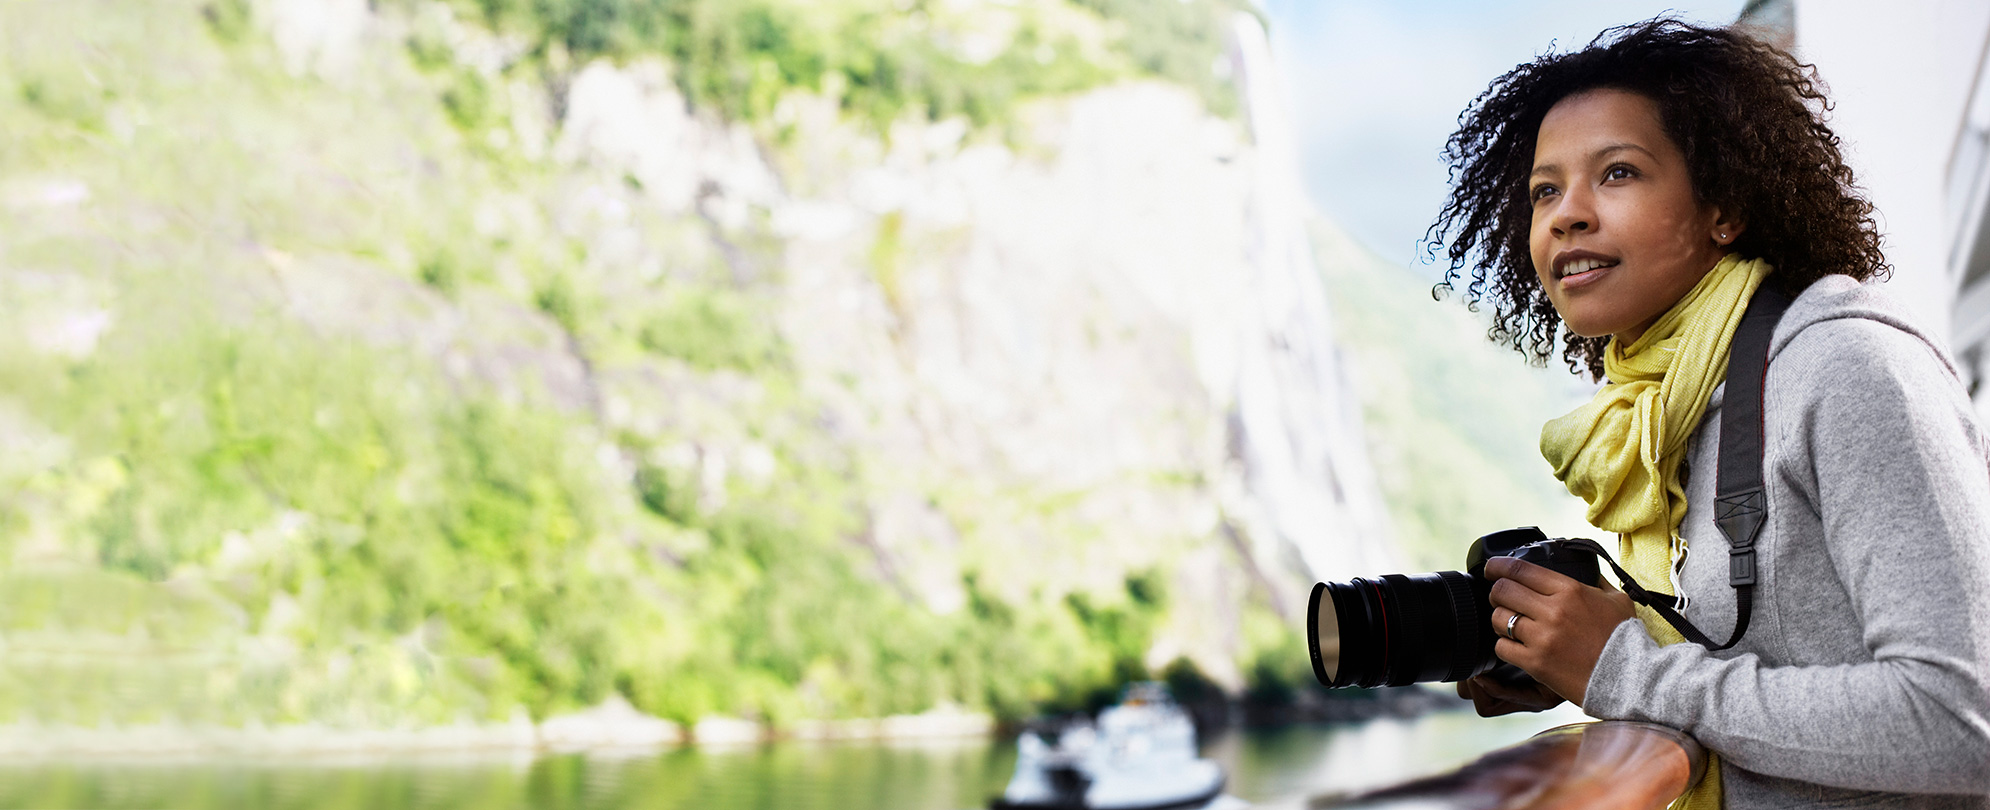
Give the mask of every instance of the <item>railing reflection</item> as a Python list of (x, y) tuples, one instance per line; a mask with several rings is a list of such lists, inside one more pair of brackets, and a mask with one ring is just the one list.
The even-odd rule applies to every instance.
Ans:
[(1496, 750), (1452, 772), (1353, 795), (1339, 794), (1316, 797), (1307, 803), (1309, 808), (1428, 810), (1659, 810), (1696, 783), (1705, 768), (1705, 752), (1697, 742), (1676, 730), (1644, 723), (1609, 721), (1564, 726), (1546, 731), (1522, 743)]

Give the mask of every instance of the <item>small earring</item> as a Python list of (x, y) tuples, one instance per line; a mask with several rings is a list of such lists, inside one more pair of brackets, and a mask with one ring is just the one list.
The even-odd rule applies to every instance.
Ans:
[(1725, 241), (1728, 239), (1728, 234), (1724, 232), (1719, 235), (1720, 240)]

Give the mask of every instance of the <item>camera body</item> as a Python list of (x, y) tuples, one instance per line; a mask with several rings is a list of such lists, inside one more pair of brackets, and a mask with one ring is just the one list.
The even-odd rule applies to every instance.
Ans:
[(1395, 686), (1432, 681), (1460, 681), (1489, 671), (1509, 683), (1525, 682), (1526, 674), (1502, 662), (1493, 653), (1497, 637), (1490, 625), (1489, 581), (1484, 575), (1485, 564), (1492, 558), (1504, 556), (1525, 560), (1594, 587), (1601, 581), (1597, 555), (1588, 547), (1545, 535), (1535, 526), (1496, 531), (1476, 539), (1467, 551), (1466, 570), (1410, 575), (1393, 574), (1338, 583), (1321, 582), (1314, 587), (1308, 609), (1308, 644), (1316, 677), (1327, 687)]
[(1478, 580), (1485, 581), (1484, 566), (1494, 557), (1511, 557), (1550, 569), (1590, 586), (1597, 586), (1600, 580), (1600, 568), (1597, 557), (1591, 550), (1560, 538), (1549, 538), (1537, 527), (1522, 527), (1494, 532), (1474, 540), (1466, 554), (1466, 573)]

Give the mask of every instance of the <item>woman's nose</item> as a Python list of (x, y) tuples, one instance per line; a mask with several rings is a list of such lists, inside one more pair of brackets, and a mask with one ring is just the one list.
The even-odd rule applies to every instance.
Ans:
[(1596, 227), (1595, 212), (1593, 208), (1593, 197), (1585, 190), (1573, 189), (1564, 193), (1561, 199), (1556, 206), (1549, 225), (1557, 236), (1592, 231)]

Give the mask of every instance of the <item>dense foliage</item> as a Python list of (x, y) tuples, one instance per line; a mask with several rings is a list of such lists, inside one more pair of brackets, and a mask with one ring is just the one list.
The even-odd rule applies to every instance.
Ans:
[(1216, 76), (1223, 53), (1224, 16), (1249, 6), (1239, 0), (1076, 0), (1039, 0), (1009, 4), (966, 4), (913, 0), (455, 0), (462, 7), (494, 27), (523, 35), (539, 59), (573, 65), (598, 57), (626, 59), (649, 55), (667, 56), (687, 97), (699, 106), (741, 119), (765, 119), (784, 93), (796, 89), (834, 94), (848, 112), (882, 125), (909, 111), (936, 120), (962, 114), (979, 124), (1001, 118), (1020, 98), (1078, 90), (1127, 75), (1153, 75), (1197, 89), (1214, 109), (1226, 112), (1235, 106), (1228, 85)]
[[(964, 607), (940, 612), (893, 589), (864, 543), (866, 458), (824, 436), (768, 315), (766, 289), (736, 283), (703, 224), (638, 213), (645, 235), (683, 246), (675, 273), (619, 288), (596, 244), (553, 221), (559, 177), (482, 136), (507, 103), (498, 86), (417, 48), (342, 85), (287, 73), (243, 1), (204, 4), (14, 4), (0, 11), (0, 174), (54, 189), (14, 209), (0, 286), (0, 427), (14, 451), (0, 465), (0, 603), (0, 722), (315, 722), (375, 726), (548, 715), (621, 693), (642, 709), (687, 723), (717, 713), (773, 721), (915, 712), (950, 703), (1010, 716), (1095, 703), (1119, 681), (1148, 674), (1141, 659), (1171, 603), (1158, 575), (1136, 571), (1118, 588), (1021, 600), (966, 573)], [(490, 1), (475, 7), (494, 26), (527, 33), (543, 62), (653, 53), (670, 58), (691, 98), (735, 116), (761, 116), (782, 89), (840, 86), (851, 113), (887, 120), (910, 104), (930, 115), (993, 115), (1019, 95), (1074, 87), (1112, 74), (1112, 58), (1079, 61), (1067, 28), (1021, 28), (1000, 56), (977, 65), (918, 35), (915, 22), (865, 6), (683, 0)], [(724, 416), (770, 460), (766, 477), (708, 483), (671, 453), (709, 438), (688, 427), (638, 431), (607, 428), (599, 370), (670, 369), (750, 392)], [(1209, 67), (1158, 44), (1170, 29), (1129, 25), (1119, 41), (1156, 73)], [(1091, 11), (1049, 3), (1022, 7), (1078, 24), (1111, 28)], [(79, 350), (37, 342), (79, 327), (91, 336)], [(1171, 27), (1217, 6), (1166, 3)], [(1045, 510), (1035, 493), (973, 493)], [(579, 368), (581, 394), (557, 390), (568, 368)], [(1099, 7), (1108, 17), (1139, 17), (1136, 8)], [(83, 70), (74, 52), (101, 56)]]

